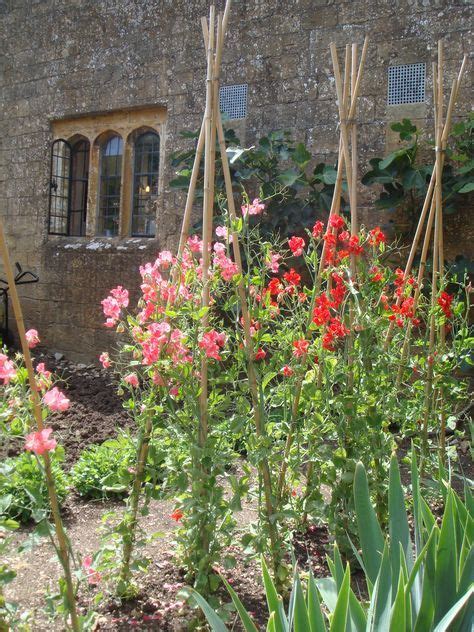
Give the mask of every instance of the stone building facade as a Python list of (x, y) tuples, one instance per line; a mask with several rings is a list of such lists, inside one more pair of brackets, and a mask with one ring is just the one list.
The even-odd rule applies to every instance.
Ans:
[[(0, 0), (1, 49), (0, 54), (1, 109), (0, 158), (0, 207), (13, 259), (38, 273), (41, 282), (21, 289), (27, 325), (37, 327), (46, 346), (76, 359), (90, 360), (112, 342), (102, 324), (100, 301), (110, 288), (118, 284), (131, 288), (138, 286), (138, 266), (164, 247), (175, 246), (183, 209), (183, 198), (168, 188), (173, 174), (169, 159), (170, 152), (190, 145), (179, 132), (198, 128), (203, 113), (205, 92), (205, 60), (200, 21), (208, 12), (209, 0)], [(437, 40), (444, 37), (446, 56), (446, 85), (450, 85), (464, 53), (472, 50), (471, 1), (463, 0), (233, 0), (222, 66), (222, 85), (247, 85), (247, 116), (234, 124), (242, 141), (248, 144), (257, 136), (275, 129), (288, 129), (323, 161), (333, 159), (337, 144), (335, 91), (328, 45), (333, 40), (341, 52), (346, 44), (369, 37), (370, 45), (360, 94), (359, 119), (361, 162), (394, 147), (388, 124), (405, 116), (432, 128), (431, 62), (435, 59)], [(87, 217), (81, 226), (73, 219), (67, 228), (62, 218), (51, 224), (49, 198), (61, 195), (61, 166), (51, 187), (51, 149), (56, 138), (69, 141), (59, 148), (60, 159), (74, 150), (76, 163), (76, 210), (81, 211), (80, 197), (87, 199)], [(417, 104), (387, 105), (388, 67), (406, 64), (426, 64), (426, 98)], [(145, 188), (155, 187), (151, 208), (134, 175), (137, 171), (137, 144), (138, 140), (158, 143), (159, 155)], [(473, 73), (467, 72), (456, 111), (460, 116), (469, 110)], [(89, 163), (88, 191), (82, 189), (78, 149), (87, 147)], [(469, 246), (459, 244), (455, 225), (451, 242), (453, 255)], [(100, 165), (107, 165), (109, 179), (102, 190)], [(61, 200), (53, 199), (62, 216)], [(135, 218), (140, 225), (131, 236)], [(69, 231), (70, 235), (48, 234)]]

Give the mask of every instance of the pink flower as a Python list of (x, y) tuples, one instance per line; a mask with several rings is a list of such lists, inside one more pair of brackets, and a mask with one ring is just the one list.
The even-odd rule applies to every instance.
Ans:
[(111, 325), (108, 324), (111, 321), (117, 321), (120, 316), (121, 307), (117, 299), (111, 296), (109, 296), (104, 299), (101, 302), (103, 309), (104, 314), (108, 319), (106, 325), (112, 327), (115, 322)]
[(13, 361), (9, 360), (8, 356), (4, 354), (0, 353), (0, 379), (2, 379), (4, 384), (8, 384), (10, 380), (17, 376), (16, 370)]
[(248, 204), (242, 205), (241, 210), (242, 210), (242, 214), (245, 218), (248, 215), (258, 215), (264, 212), (265, 206), (258, 198), (253, 200), (252, 204)]
[(171, 252), (166, 250), (161, 252), (160, 252), (158, 257), (155, 263), (156, 266), (166, 269), (170, 267), (173, 264), (174, 260), (173, 256)]
[(39, 363), (36, 367), (36, 372), (47, 380), (51, 378), (51, 372), (47, 370), (44, 363)]
[(50, 428), (45, 428), (40, 431), (34, 432), (27, 435), (25, 441), (25, 450), (32, 452), (38, 455), (41, 455), (52, 450), (54, 450), (57, 444), (56, 440), (49, 438), (54, 429)]
[(219, 268), (222, 276), (223, 280), (228, 282), (232, 280), (234, 276), (238, 275), (238, 268), (237, 264), (223, 254), (218, 254), (214, 259), (215, 266)]
[(288, 245), (293, 255), (297, 257), (302, 255), (304, 250), (305, 242), (303, 238), (295, 236), (293, 236), (288, 240)]
[(217, 226), (215, 230), (215, 233), (217, 237), (228, 240), (228, 231), (227, 227), (223, 226)]
[(70, 400), (64, 396), (64, 395), (56, 386), (51, 389), (44, 394), (43, 399), (44, 404), (48, 406), (51, 410), (56, 411), (65, 411), (69, 408), (70, 404)]
[(271, 250), (268, 254), (268, 257), (265, 262), (266, 267), (274, 274), (278, 273), (279, 269), (279, 262), (282, 257), (280, 254), (272, 253)]
[(136, 374), (132, 372), (124, 377), (124, 381), (128, 384), (134, 388), (138, 387), (139, 383), (138, 378)]
[(37, 330), (33, 329), (29, 329), (25, 334), (27, 342), (29, 348), (34, 348), (40, 341)]
[(84, 570), (86, 574), (88, 583), (91, 585), (97, 585), (101, 580), (101, 575), (99, 572), (92, 568), (92, 556), (89, 555), (84, 557), (82, 564)]
[(226, 333), (219, 333), (215, 330), (211, 330), (211, 331), (204, 333), (199, 343), (199, 347), (204, 350), (207, 357), (218, 360), (221, 360), (221, 356), (219, 355), (219, 351), (224, 345), (226, 341)]
[(110, 291), (111, 296), (115, 299), (120, 307), (128, 307), (129, 303), (129, 294), (128, 290), (123, 288), (120, 285)]
[(111, 363), (109, 355), (107, 352), (103, 352), (99, 357), (99, 360), (104, 368), (106, 369), (110, 367), (111, 365)]
[(203, 248), (203, 244), (202, 240), (199, 239), (198, 235), (192, 235), (194, 236), (188, 238), (187, 243), (188, 246), (192, 253), (201, 253)]

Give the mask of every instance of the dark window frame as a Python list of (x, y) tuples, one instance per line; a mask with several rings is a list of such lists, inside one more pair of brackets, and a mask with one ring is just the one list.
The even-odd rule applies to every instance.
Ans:
[[(108, 237), (116, 237), (120, 235), (121, 210), (122, 185), (122, 174), (125, 157), (125, 145), (124, 140), (120, 134), (116, 132), (110, 132), (105, 138), (99, 139), (99, 150), (100, 154), (98, 167), (97, 208), (97, 235)], [(109, 154), (109, 156), (115, 157), (115, 171), (112, 175), (108, 173), (104, 173), (104, 157), (110, 143), (117, 139), (121, 150), (121, 154)], [(103, 186), (107, 187), (107, 184), (114, 180), (118, 182), (118, 193), (113, 194), (103, 193)], [(114, 217), (116, 215), (116, 230), (110, 235), (105, 234), (109, 229), (104, 227), (107, 220)], [(118, 201), (116, 213), (104, 213), (103, 208), (107, 211), (109, 202), (113, 197)], [(107, 199), (107, 206), (103, 207), (103, 199)], [(119, 169), (117, 174), (117, 163), (119, 157)]]
[[(72, 151), (71, 144), (63, 138), (59, 138), (54, 140), (51, 146), (50, 167), (49, 190), (48, 219), (48, 234), (64, 236), (68, 236), (69, 232), (69, 216), (70, 202), (71, 180), (71, 155)], [(66, 214), (53, 214), (52, 209), (53, 201), (58, 199), (67, 200), (67, 205)], [(64, 232), (59, 232), (51, 229), (52, 223), (51, 221), (53, 217), (66, 222), (66, 227)], [(59, 186), (57, 179), (67, 181), (67, 196), (56, 194)], [(66, 158), (55, 152), (55, 147), (61, 143), (67, 147), (69, 154)], [(60, 175), (57, 172), (60, 164), (59, 160), (66, 161), (67, 167), (67, 177)], [(56, 204), (54, 209), (56, 211)]]
[[(137, 218), (149, 215), (140, 211), (140, 202), (147, 199), (143, 194), (139, 192), (140, 179), (147, 178), (149, 184), (146, 185), (151, 187), (148, 198), (151, 203), (159, 196), (159, 177), (161, 154), (161, 138), (159, 133), (153, 129), (145, 128), (136, 132), (134, 137), (133, 146), (131, 199), (130, 220), (130, 236), (140, 238), (156, 238), (156, 213), (153, 217), (155, 224), (155, 229), (153, 233), (140, 232), (134, 229), (134, 223)], [(137, 157), (143, 155), (144, 151), (137, 152), (140, 144), (146, 136), (153, 136), (157, 145), (157, 149), (150, 152), (153, 160), (154, 154), (157, 158), (158, 165), (156, 170), (138, 170)], [(154, 177), (156, 180), (156, 191), (152, 190)]]

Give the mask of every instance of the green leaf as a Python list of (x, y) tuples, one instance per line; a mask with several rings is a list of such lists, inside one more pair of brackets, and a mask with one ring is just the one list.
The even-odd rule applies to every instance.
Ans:
[(366, 472), (363, 464), (359, 462), (356, 466), (354, 480), (354, 498), (358, 529), (365, 568), (371, 582), (374, 583), (377, 577), (380, 568), (381, 558), (384, 548), (384, 538), (370, 499), (369, 491)]
[(406, 611), (403, 576), (402, 570), (400, 569), (397, 594), (392, 608), (390, 620), (390, 632), (403, 632), (406, 628)]
[(228, 632), (227, 628), (222, 620), (211, 607), (208, 603), (198, 592), (191, 588), (190, 591), (192, 595), (196, 602), (202, 610), (213, 632)]
[[(397, 458), (394, 454), (391, 459), (389, 471), (389, 491), (388, 495), (389, 515), (389, 524), (390, 546), (392, 570), (392, 579), (395, 583), (399, 574), (400, 560), (400, 545), (403, 550), (408, 571), (410, 573), (414, 563), (407, 515), (405, 507), (403, 488), (401, 484), (400, 473)], [(393, 586), (393, 590), (396, 591), (396, 582)]]
[(252, 620), (236, 593), (227, 581), (223, 577), (222, 580), (231, 597), (234, 604), (239, 615), (246, 632), (258, 632), (258, 629)]
[(325, 632), (327, 630), (322, 612), (316, 584), (312, 571), (310, 570), (308, 579), (307, 602), (308, 614), (311, 628), (311, 632)]
[(294, 169), (289, 169), (282, 172), (278, 175), (277, 179), (282, 185), (286, 187), (290, 187), (297, 181), (301, 174), (300, 172)]
[(454, 504), (452, 491), (449, 488), (440, 532), (436, 555), (435, 603), (435, 608), (434, 623), (437, 624), (451, 607), (456, 600), (457, 574), (456, 564), (458, 549), (456, 539), (456, 531), (454, 519)]
[(424, 632), (431, 629), (434, 613), (434, 588), (437, 540), (439, 532), (438, 528), (434, 526), (428, 540), (424, 566), (422, 595), (421, 604), (417, 614), (414, 632)]
[(263, 578), (268, 607), (270, 614), (274, 613), (274, 624), (276, 632), (286, 632), (288, 628), (286, 617), (284, 613), (282, 599), (278, 594), (270, 575), (263, 556), (261, 561)]
[(460, 189), (459, 189), (458, 193), (469, 193), (473, 191), (474, 191), (474, 182), (470, 182), (466, 184)]
[(390, 611), (392, 596), (392, 580), (390, 559), (389, 546), (385, 544), (380, 567), (374, 587), (371, 603), (373, 602), (373, 614), (371, 626), (368, 621), (367, 629), (374, 632), (389, 629), (390, 619)]
[(306, 166), (312, 157), (311, 153), (308, 151), (303, 143), (298, 143), (292, 155), (292, 159), (302, 168)]
[[(450, 627), (453, 622), (458, 615), (473, 596), (474, 592), (474, 586), (471, 586), (467, 593), (455, 603), (436, 626), (432, 632), (446, 632), (451, 629)], [(471, 623), (467, 625), (472, 624), (472, 620)]]
[(300, 632), (311, 632), (310, 620), (309, 619), (300, 579), (298, 575), (296, 575), (294, 585), (295, 596), (294, 599), (294, 629)]
[(330, 632), (343, 632), (345, 629), (347, 620), (349, 599), (350, 579), (350, 573), (349, 564), (347, 566), (343, 581), (331, 621), (330, 628)]

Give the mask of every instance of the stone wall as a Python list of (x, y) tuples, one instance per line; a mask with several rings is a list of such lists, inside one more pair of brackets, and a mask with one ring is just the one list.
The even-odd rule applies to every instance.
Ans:
[[(173, 175), (168, 160), (170, 152), (188, 145), (178, 132), (198, 128), (203, 111), (205, 91), (205, 61), (199, 18), (208, 12), (207, 0), (0, 0), (0, 39), (4, 44), (0, 59), (2, 106), (0, 161), (0, 213), (4, 220), (13, 259), (37, 271), (41, 283), (21, 289), (28, 326), (37, 326), (46, 345), (78, 359), (91, 359), (109, 342), (101, 324), (100, 299), (116, 283), (136, 288), (138, 265), (162, 247), (171, 247), (176, 243), (182, 210), (182, 197), (169, 191), (168, 182)], [(463, 54), (472, 49), (472, 33), (469, 28), (472, 7), (468, 0), (376, 0), (234, 0), (222, 68), (222, 84), (249, 83), (248, 117), (236, 126), (242, 141), (250, 144), (256, 135), (278, 128), (289, 129), (322, 159), (332, 159), (337, 146), (335, 92), (328, 45), (333, 40), (342, 52), (345, 44), (371, 38), (360, 98), (360, 150), (362, 163), (393, 145), (386, 123), (407, 116), (432, 127), (431, 62), (435, 57), (437, 39), (444, 36), (446, 45), (446, 85), (450, 85)], [(131, 240), (52, 237), (47, 235), (50, 146), (53, 120), (154, 104), (167, 109), (166, 134), (162, 141), (164, 165), (158, 236), (152, 240)], [(386, 107), (388, 64), (427, 62), (427, 98), (425, 106)], [(468, 112), (472, 89), (472, 75), (468, 72), (461, 90), (457, 115)], [(467, 251), (469, 240), (459, 241), (460, 227), (450, 227), (452, 255)], [(363, 216), (370, 222), (372, 212), (368, 205)]]

